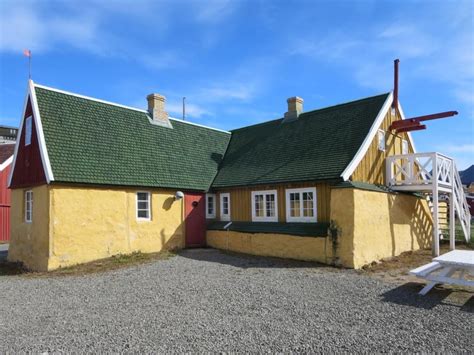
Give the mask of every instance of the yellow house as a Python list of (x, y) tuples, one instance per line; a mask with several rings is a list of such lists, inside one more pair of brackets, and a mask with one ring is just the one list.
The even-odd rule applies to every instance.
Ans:
[(410, 250), (429, 247), (434, 232), (430, 207), (425, 196), (409, 191), (401, 192), (389, 187), (395, 169), (387, 168), (388, 158), (409, 156), (417, 153), (410, 133), (392, 129), (393, 123), (404, 119), (403, 111), (392, 92), (321, 109), (304, 112), (302, 98), (288, 98), (288, 108), (282, 118), (228, 132), (170, 118), (166, 114), (164, 97), (155, 93), (148, 96), (148, 110), (140, 110), (35, 84), (30, 80), (9, 183), (12, 190), (10, 261), (22, 261), (30, 269), (48, 270), (134, 251), (154, 252), (166, 249), (206, 246), (245, 253), (315, 261), (354, 268)]

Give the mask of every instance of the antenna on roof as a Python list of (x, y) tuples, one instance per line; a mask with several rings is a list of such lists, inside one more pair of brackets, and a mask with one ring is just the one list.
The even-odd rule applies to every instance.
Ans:
[(185, 113), (186, 115), (185, 108), (185, 101), (186, 97), (183, 97), (182, 102), (182, 108), (183, 112), (182, 115), (182, 119), (185, 120)]

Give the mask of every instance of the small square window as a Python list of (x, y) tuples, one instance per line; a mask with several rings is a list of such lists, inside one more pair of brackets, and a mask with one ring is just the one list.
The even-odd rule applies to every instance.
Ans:
[(217, 218), (216, 217), (216, 195), (214, 194), (206, 194), (206, 218), (211, 219)]
[(266, 191), (252, 191), (252, 221), (261, 221), (276, 222), (278, 221), (277, 208), (277, 195), (276, 190), (270, 190)]
[(287, 222), (317, 222), (316, 205), (316, 188), (312, 187), (308, 188), (286, 189), (286, 216)]
[(151, 219), (150, 206), (150, 193), (148, 192), (137, 192), (136, 196), (137, 206), (137, 219), (140, 220), (149, 220)]
[(224, 221), (230, 220), (230, 194), (228, 193), (221, 193), (220, 196), (220, 219)]
[(408, 142), (407, 140), (402, 140), (402, 154), (405, 155), (409, 153), (409, 149)]
[(380, 151), (384, 151), (386, 150), (385, 137), (385, 132), (382, 130), (378, 130), (378, 148)]

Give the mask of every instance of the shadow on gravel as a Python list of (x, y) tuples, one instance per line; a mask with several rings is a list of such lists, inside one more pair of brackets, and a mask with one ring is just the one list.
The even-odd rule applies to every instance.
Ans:
[[(460, 306), (461, 311), (474, 312), (474, 300), (472, 295), (467, 301), (464, 301), (468, 293), (464, 291), (458, 291), (435, 287), (426, 296), (419, 295), (418, 292), (426, 285), (421, 283), (409, 282), (393, 289), (383, 294), (383, 301), (403, 305), (426, 309), (432, 309), (440, 304), (452, 306)], [(453, 299), (448, 302), (444, 301), (449, 297)]]
[(203, 248), (201, 249), (185, 249), (178, 252), (178, 255), (185, 258), (201, 261), (211, 262), (223, 264), (245, 269), (252, 268), (325, 268), (337, 270), (337, 268), (318, 263), (284, 259), (272, 257), (258, 256), (225, 251), (209, 248)]

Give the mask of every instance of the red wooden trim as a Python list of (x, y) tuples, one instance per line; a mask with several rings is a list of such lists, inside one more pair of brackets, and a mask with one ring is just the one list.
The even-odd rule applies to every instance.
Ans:
[(422, 130), (426, 129), (426, 125), (415, 125), (413, 126), (400, 128), (395, 131), (398, 133), (402, 132), (406, 132), (413, 131)]
[(393, 122), (389, 128), (390, 130), (395, 129), (403, 128), (407, 127), (412, 126), (415, 124), (419, 124), (419, 122), (424, 121), (450, 117), (457, 115), (459, 113), (456, 111), (445, 111), (447, 112), (443, 112), (429, 115), (420, 116), (403, 120), (401, 120)]
[(397, 109), (398, 109), (398, 90), (399, 84), (398, 86), (399, 70), (399, 59), (395, 59), (394, 62), (394, 86), (393, 97), (392, 108)]

